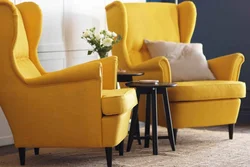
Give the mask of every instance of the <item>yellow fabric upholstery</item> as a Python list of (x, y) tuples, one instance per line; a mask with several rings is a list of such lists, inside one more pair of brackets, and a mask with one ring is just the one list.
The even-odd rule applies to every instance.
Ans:
[[(91, 61), (94, 62), (101, 62), (103, 67), (103, 88), (106, 89), (114, 89), (116, 88), (117, 78), (117, 72), (118, 66), (117, 59), (115, 58), (111, 58), (107, 57), (109, 58), (103, 58), (99, 60)], [(111, 64), (113, 65), (110, 65)]]
[[(116, 32), (122, 36), (123, 40), (118, 44), (113, 47), (112, 52), (115, 56), (116, 54), (119, 58), (119, 67), (123, 69), (133, 68), (137, 65), (144, 64), (145, 61), (150, 59), (150, 56), (145, 45), (143, 43), (143, 39), (157, 40), (161, 40), (179, 42), (190, 42), (191, 38), (191, 34), (193, 33), (195, 24), (196, 16), (196, 11), (191, 11), (187, 9), (195, 9), (194, 4), (190, 2), (181, 3), (179, 7), (172, 3), (123, 3), (119, 1), (116, 1), (106, 6), (107, 16), (107, 20), (109, 29)], [(183, 25), (188, 29), (180, 28), (179, 13), (181, 16), (181, 20), (183, 20), (186, 25)], [(159, 61), (161, 59), (156, 59)]]
[(168, 92), (169, 92), (170, 101), (174, 102), (185, 101), (189, 101), (210, 100), (226, 99), (231, 98), (244, 98), (246, 95), (246, 89), (245, 84), (244, 82), (232, 81), (226, 81), (216, 80), (214, 81), (199, 81), (181, 82), (177, 82), (178, 86), (174, 88), (170, 88)]
[(189, 2), (184, 2), (186, 3), (181, 3), (177, 6), (178, 10), (179, 21), (180, 37), (180, 41), (183, 43), (190, 43), (194, 29), (195, 29), (196, 15), (196, 10), (195, 5)]
[[(161, 39), (174, 41), (179, 43), (180, 35), (179, 37), (178, 14), (178, 10), (174, 4), (167, 3), (165, 4), (151, 3), (153, 4), (144, 4), (142, 9), (140, 3), (131, 3), (125, 4), (127, 16), (130, 19), (127, 19), (127, 39), (126, 43), (129, 55), (134, 55), (130, 57), (131, 65), (136, 65), (150, 58), (148, 54), (144, 54), (140, 52), (142, 47), (144, 42), (140, 39)], [(150, 8), (154, 8), (160, 12), (151, 12), (145, 13), (141, 11), (146, 10), (151, 11)], [(161, 32), (165, 30), (165, 33), (151, 33), (154, 32)], [(169, 25), (168, 22), (173, 22), (173, 24)], [(150, 23), (148, 20), (154, 21)], [(134, 13), (138, 13), (135, 16)], [(168, 10), (164, 9), (168, 8)]]
[(24, 24), (29, 45), (29, 54), (30, 60), (34, 63), (41, 74), (45, 74), (46, 73), (42, 67), (40, 63), (38, 58), (36, 49), (38, 46), (39, 41), (42, 30), (42, 14), (40, 8), (36, 4), (30, 3), (25, 3), (25, 2), (17, 5), (17, 7), (21, 13)]
[(241, 67), (244, 61), (245, 60), (243, 55), (240, 53), (236, 53), (234, 54), (223, 56), (209, 60), (208, 61), (209, 66), (212, 71), (217, 79), (220, 80), (226, 80), (237, 81), (239, 78)]
[[(0, 0), (0, 20), (1, 24), (0, 29), (0, 76), (1, 80), (0, 85), (0, 103), (12, 131), (16, 148), (17, 147), (110, 147), (114, 146), (126, 137), (131, 108), (138, 102), (135, 99), (136, 95), (133, 89), (115, 93), (116, 78), (117, 66), (117, 57), (114, 56), (71, 67), (60, 71), (46, 73), (40, 64), (37, 55), (37, 48), (41, 32), (42, 20), (41, 15), (41, 11), (35, 3), (29, 2), (22, 3), (16, 6), (9, 1), (5, 0)], [(129, 92), (130, 104), (121, 103), (119, 107), (123, 113), (118, 113), (114, 116), (103, 116), (102, 107), (102, 98), (104, 90), (102, 89), (106, 89), (114, 96), (124, 98)], [(109, 141), (106, 135), (111, 138)], [(104, 110), (108, 113), (111, 112)]]
[(102, 142), (104, 147), (106, 147), (112, 145), (114, 146), (119, 144), (124, 138), (124, 136), (127, 136), (128, 132), (128, 127), (131, 114), (131, 112), (126, 112), (124, 113), (119, 115), (105, 116), (102, 119), (102, 128), (103, 140)]
[(203, 101), (181, 102), (175, 103), (171, 103), (170, 102), (173, 125), (176, 128), (197, 127), (210, 126), (222, 125), (227, 124), (233, 124), (237, 121), (238, 113), (240, 107), (240, 103), (241, 103), (240, 99), (226, 99), (224, 100), (215, 100)]
[(19, 72), (20, 72), (23, 78), (29, 78), (41, 76), (40, 72), (38, 70), (29, 58), (29, 48), (26, 31), (24, 26), (22, 17), (18, 9), (16, 13), (17, 15), (17, 31), (18, 31), (16, 40), (16, 44), (14, 48), (14, 53), (15, 59), (14, 59)]
[(121, 114), (128, 111), (131, 111), (133, 107), (137, 104), (137, 97), (133, 95), (136, 93), (134, 89), (118, 89), (116, 90), (103, 90), (102, 95), (102, 111), (104, 115), (114, 115)]
[[(167, 59), (161, 55), (155, 58), (151, 58), (146, 46), (143, 43), (144, 39), (155, 41), (156, 40), (171, 41), (175, 42), (190, 43), (195, 27), (197, 14), (195, 4), (190, 1), (185, 1), (179, 4), (167, 3), (124, 3), (116, 1), (106, 6), (106, 11), (108, 27), (110, 31), (114, 31), (122, 35), (123, 38), (121, 42), (113, 47), (112, 53), (118, 56), (119, 60), (119, 68), (129, 71), (144, 72), (145, 76), (135, 77), (135, 80), (144, 79), (156, 79), (163, 82), (171, 82), (171, 71), (169, 63)], [(240, 98), (245, 97), (246, 89), (244, 82), (238, 82), (241, 66), (244, 61), (244, 56), (239, 53), (229, 55), (209, 60), (208, 61), (209, 67), (218, 80), (211, 81), (178, 82), (177, 87), (169, 89), (169, 95), (174, 128), (179, 128), (203, 126), (209, 126), (235, 123), (239, 112), (240, 104)], [(163, 110), (162, 97), (158, 94), (158, 119), (159, 125), (165, 126), (165, 118)], [(142, 96), (139, 104), (139, 120), (145, 120), (145, 96)]]

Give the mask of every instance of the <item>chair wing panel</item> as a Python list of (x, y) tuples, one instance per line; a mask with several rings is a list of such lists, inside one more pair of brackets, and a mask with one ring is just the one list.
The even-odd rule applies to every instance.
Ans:
[(45, 74), (46, 73), (42, 66), (41, 65), (38, 58), (37, 53), (38, 44), (39, 42), (42, 30), (42, 13), (38, 5), (32, 2), (25, 2), (17, 5), (17, 7), (19, 10), (22, 16), (23, 22), (26, 32), (27, 38), (29, 42), (29, 57), (41, 74)]
[(197, 13), (196, 8), (193, 2), (187, 1), (185, 2), (183, 2), (178, 5), (179, 20), (180, 36), (180, 42), (186, 43), (190, 43), (193, 33), (195, 28), (196, 22)]
[[(8, 80), (10, 80), (12, 76), (18, 75), (20, 79), (35, 77), (40, 76), (41, 74), (30, 60), (29, 57), (29, 47), (28, 42), (21, 15), (18, 9), (14, 5), (13, 3), (6, 1), (0, 1), (1, 13), (0, 22), (1, 20), (0, 37), (0, 41), (1, 47), (0, 45), (1, 55), (1, 67), (4, 68), (0, 77), (5, 78), (8, 76)], [(13, 81), (10, 82), (13, 83)]]
[(32, 78), (37, 77), (42, 75), (35, 65), (31, 60), (29, 56), (30, 49), (29, 48), (29, 44), (26, 31), (24, 26), (22, 16), (18, 9), (16, 9), (17, 13), (17, 20), (16, 24), (17, 30), (17, 36), (13, 53), (14, 53), (13, 58), (15, 66), (13, 67), (16, 67), (18, 75), (24, 80), (26, 78)]
[[(10, 54), (14, 47), (14, 42), (16, 38), (16, 32), (17, 30), (15, 25), (16, 23), (17, 18), (17, 14), (14, 6), (11, 5), (11, 2), (7, 1), (0, 1), (0, 20), (1, 24), (0, 29), (0, 60), (1, 68), (6, 68), (9, 63), (9, 58), (7, 61), (5, 55), (10, 55)], [(5, 71), (1, 70), (0, 70), (0, 75), (2, 71), (3, 72)], [(3, 77), (2, 74), (1, 77)]]
[(122, 40), (117, 44), (113, 46), (112, 50), (112, 54), (116, 56), (118, 56), (118, 60), (119, 68), (126, 69), (130, 68), (131, 64), (131, 62), (128, 53), (126, 41), (127, 41), (127, 30), (128, 32), (127, 23), (127, 13), (125, 7), (123, 3), (119, 1), (114, 1), (114, 2), (106, 6), (106, 14), (108, 26), (109, 31), (113, 31), (122, 36)]
[(14, 81), (17, 79), (13, 70), (13, 64), (10, 62), (14, 59), (13, 58), (12, 54), (15, 42), (16, 36), (16, 26), (15, 28), (17, 16), (16, 12), (15, 7), (11, 5), (11, 2), (7, 1), (2, 1), (0, 0), (0, 20), (1, 24), (0, 29), (0, 68), (1, 66), (0, 75), (1, 79), (0, 86), (0, 104), (2, 108), (2, 102), (6, 99), (6, 95), (5, 97), (7, 91), (11, 85), (15, 85)]

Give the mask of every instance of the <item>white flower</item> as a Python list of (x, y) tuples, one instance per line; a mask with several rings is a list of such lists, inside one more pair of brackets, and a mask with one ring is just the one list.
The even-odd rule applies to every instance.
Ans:
[(113, 40), (110, 38), (105, 38), (103, 41), (103, 45), (108, 47), (112, 45)]
[(83, 33), (83, 37), (86, 37), (84, 38), (92, 36), (92, 32), (88, 30)]
[(96, 46), (96, 45), (92, 45), (92, 46), (95, 50)]
[(98, 41), (99, 40), (104, 38), (104, 35), (100, 33), (95, 33), (95, 37)]
[(95, 36), (97, 40), (100, 40), (101, 38), (101, 34), (99, 33), (95, 33)]
[(109, 36), (112, 36), (112, 32), (108, 31), (105, 33)]
[(112, 32), (112, 36), (115, 37), (118, 35), (114, 32)]

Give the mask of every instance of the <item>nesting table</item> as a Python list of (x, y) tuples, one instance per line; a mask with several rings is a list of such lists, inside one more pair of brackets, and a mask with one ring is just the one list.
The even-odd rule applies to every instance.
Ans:
[[(147, 83), (133, 82), (130, 82), (126, 83), (127, 88), (128, 87), (135, 88), (136, 90), (138, 101), (139, 103), (140, 95), (145, 94), (146, 94), (147, 98), (146, 103), (146, 108), (145, 129), (145, 135), (144, 137), (140, 137), (140, 139), (145, 139), (144, 147), (146, 148), (149, 147), (149, 140), (152, 139), (153, 149), (153, 155), (158, 155), (158, 139), (169, 139), (171, 146), (172, 150), (175, 151), (175, 138), (174, 140), (172, 121), (171, 115), (167, 90), (168, 88), (176, 86), (176, 84), (174, 83)], [(158, 136), (157, 128), (158, 124), (157, 103), (157, 94), (161, 94), (163, 96), (163, 100), (165, 113), (166, 122), (167, 124), (168, 136)], [(127, 151), (128, 153), (131, 149), (131, 148), (135, 134), (138, 133), (138, 104), (134, 109), (133, 111), (131, 123), (130, 130), (127, 147)], [(152, 138), (150, 135), (150, 112), (152, 108)]]

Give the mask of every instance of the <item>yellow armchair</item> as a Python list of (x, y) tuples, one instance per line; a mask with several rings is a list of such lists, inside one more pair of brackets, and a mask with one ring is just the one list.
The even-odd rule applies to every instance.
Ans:
[(10, 1), (4, 0), (0, 0), (0, 64), (1, 68), (0, 73), (0, 103), (12, 131), (15, 145), (19, 150), (20, 161), (21, 165), (25, 165), (25, 148), (35, 148), (35, 153), (39, 154), (39, 148), (50, 147), (74, 147), (78, 148), (89, 147), (101, 147), (106, 148), (106, 154), (108, 166), (112, 166), (112, 147), (120, 144), (127, 135), (130, 116), (132, 108), (137, 104), (136, 95), (134, 89), (116, 89), (117, 57), (114, 56), (71, 67), (60, 71), (46, 73), (40, 64), (37, 55), (37, 48), (41, 32), (42, 24), (42, 15), (40, 9), (35, 3), (29, 2), (22, 3), (15, 6)]
[[(119, 68), (131, 71), (136, 71), (145, 72), (144, 76), (137, 77), (136, 80), (141, 79), (156, 79), (165, 82), (171, 82), (171, 70), (168, 60), (164, 57), (151, 58), (145, 44), (143, 43), (144, 39), (153, 40), (160, 40), (187, 43), (189, 44), (194, 31), (196, 20), (196, 8), (193, 2), (187, 1), (181, 3), (177, 5), (172, 3), (123, 3), (118, 0), (106, 6), (106, 12), (109, 31), (114, 31), (121, 35), (123, 39), (120, 43), (113, 47), (112, 54), (119, 56)], [(177, 87), (169, 89), (169, 94), (172, 118), (176, 138), (177, 128), (183, 128), (222, 125), (229, 125), (229, 138), (233, 139), (233, 128), (238, 116), (240, 105), (240, 98), (244, 98), (246, 93), (245, 83), (238, 81), (241, 67), (244, 61), (244, 56), (238, 52), (234, 54), (213, 59), (208, 61), (209, 66), (217, 79), (218, 80), (206, 81), (177, 82)], [(162, 97), (158, 96), (158, 100), (159, 111), (158, 113), (159, 125), (165, 126), (165, 121), (162, 103)], [(145, 120), (145, 97), (140, 101), (139, 108), (139, 117), (141, 121)]]

